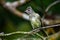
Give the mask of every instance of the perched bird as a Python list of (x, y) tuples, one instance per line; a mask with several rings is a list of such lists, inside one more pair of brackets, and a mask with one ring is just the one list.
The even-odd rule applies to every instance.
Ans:
[(30, 22), (31, 22), (32, 28), (34, 29), (41, 26), (40, 15), (39, 14), (34, 12), (32, 8), (29, 6), (25, 12), (28, 13)]

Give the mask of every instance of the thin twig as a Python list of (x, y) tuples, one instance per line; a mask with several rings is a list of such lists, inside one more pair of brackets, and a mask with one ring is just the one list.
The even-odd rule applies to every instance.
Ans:
[(44, 39), (44, 37), (38, 33), (36, 33), (36, 35), (43, 39)]
[(7, 33), (9, 34), (0, 33), (0, 36), (9, 36), (15, 34), (20, 34), (18, 33), (23, 34), (30, 34), (30, 32), (26, 32), (18, 31), (17, 32)]
[(54, 2), (47, 7), (45, 11), (46, 12), (48, 12), (49, 9), (56, 4), (60, 2), (60, 1), (56, 1)]
[(58, 26), (60, 26), (60, 24), (56, 24), (58, 25), (54, 25), (43, 27), (38, 28), (31, 31), (32, 32), (38, 32), (43, 29), (52, 28)]
[(27, 34), (27, 35), (31, 34), (35, 34), (41, 30), (44, 29), (57, 26), (60, 26), (60, 24), (56, 24), (58, 25), (55, 25), (43, 27), (38, 28), (28, 32), (24, 32), (20, 31), (9, 33), (7, 34), (1, 33), (0, 36), (7, 36), (15, 34), (20, 34), (18, 33), (23, 34)]

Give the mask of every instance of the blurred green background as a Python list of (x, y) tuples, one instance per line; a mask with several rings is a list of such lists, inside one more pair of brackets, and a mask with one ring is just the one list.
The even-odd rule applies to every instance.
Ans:
[[(1, 6), (0, 7), (0, 32), (11, 33), (9, 32), (22, 31), (28, 31), (32, 30), (32, 28), (30, 22), (25, 20), (21, 18), (20, 18), (7, 10)], [(31, 6), (34, 10), (34, 11), (38, 13), (42, 16), (43, 16), (44, 11), (48, 5), (54, 2), (55, 1), (57, 0), (30, 0), (32, 1), (21, 6), (17, 7), (17, 9), (23, 12), (25, 11), (28, 6)], [(14, 40), (20, 37), (20, 38), (24, 36), (25, 35), (19, 34), (15, 34), (17, 35), (6, 36), (8, 37), (2, 37), (6, 40)], [(53, 14), (56, 13), (60, 14), (60, 3), (52, 7), (49, 11), (52, 11)], [(9, 1), (12, 2), (17, 0), (7, 0), (5, 1)], [(34, 36), (28, 35), (28, 37), (32, 37)], [(44, 35), (42, 33), (39, 34)], [(36, 34), (35, 37), (37, 37)]]

